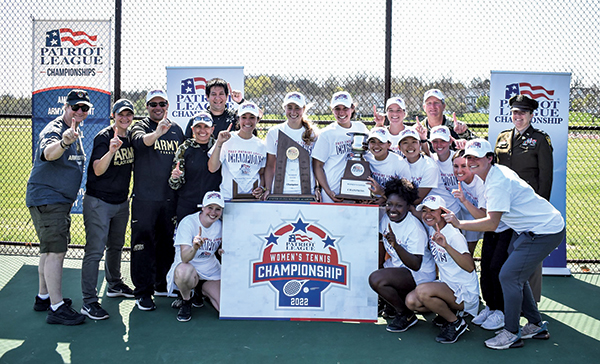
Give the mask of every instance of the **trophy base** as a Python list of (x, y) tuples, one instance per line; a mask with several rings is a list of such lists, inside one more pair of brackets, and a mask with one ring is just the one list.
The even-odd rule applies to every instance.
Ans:
[(365, 180), (351, 179), (342, 178), (341, 183), (340, 190), (340, 194), (335, 196), (342, 199), (350, 200), (369, 201), (374, 201), (375, 199), (371, 193), (369, 181)]
[(286, 194), (271, 194), (267, 197), (267, 201), (297, 201), (312, 202), (316, 202), (316, 197), (313, 195), (308, 195)]

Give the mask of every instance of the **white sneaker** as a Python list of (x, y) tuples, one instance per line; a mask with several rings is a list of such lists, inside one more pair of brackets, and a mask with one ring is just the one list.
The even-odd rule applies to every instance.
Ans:
[(498, 310), (494, 310), (483, 323), (481, 326), (483, 329), (490, 330), (498, 330), (504, 327), (504, 321), (505, 317), (502, 311)]
[(487, 305), (471, 322), (472, 323), (476, 325), (482, 325), (492, 312)]
[(497, 335), (493, 338), (489, 339), (485, 341), (485, 345), (489, 348), (499, 350), (513, 348), (522, 347), (523, 343), (520, 336), (520, 333), (516, 335), (504, 329), (499, 331)]

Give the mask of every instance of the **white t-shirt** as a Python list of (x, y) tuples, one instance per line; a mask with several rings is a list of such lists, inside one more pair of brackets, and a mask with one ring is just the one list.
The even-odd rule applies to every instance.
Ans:
[[(397, 154), (402, 157), (404, 157), (404, 156), (400, 149), (399, 144), (400, 138), (402, 133), (401, 132), (396, 135), (392, 135), (391, 132), (389, 134), (390, 138), (391, 145), (389, 150)], [(389, 132), (389, 128), (388, 127), (388, 132)]]
[[(352, 145), (352, 138), (346, 134), (352, 132), (360, 132), (368, 134), (368, 130), (362, 122), (357, 121), (353, 121), (351, 128), (343, 128), (336, 121), (322, 130), (312, 152), (312, 157), (324, 163), (323, 169), (330, 189), (337, 195), (340, 191), (340, 181), (343, 176), (347, 161), (352, 154), (351, 143)], [(326, 193), (322, 193), (323, 202), (333, 202)]]
[(529, 232), (536, 234), (554, 234), (560, 232), (565, 226), (564, 219), (558, 210), (546, 200), (535, 193), (533, 189), (513, 171), (507, 167), (500, 165), (492, 165), (488, 173), (484, 184), (487, 212), (503, 212), (501, 221), (518, 233)]
[(370, 152), (367, 152), (364, 157), (369, 164), (371, 169), (371, 176), (384, 188), (385, 183), (394, 177), (405, 178), (410, 181), (411, 179), (411, 175), (410, 168), (406, 160), (395, 153), (389, 152), (387, 157), (381, 161), (377, 160)]
[[(255, 136), (247, 140), (240, 137), (237, 132), (233, 132), (230, 139), (223, 143), (220, 154), (222, 181), (220, 188), (220, 192), (225, 200), (231, 200), (233, 194), (232, 189), (234, 178), (238, 185), (238, 193), (251, 193), (254, 182), (260, 178), (259, 173), (260, 169), (266, 166), (266, 147), (263, 141), (259, 138)], [(215, 144), (208, 153), (209, 158), (215, 150), (217, 144)]]
[[(464, 301), (465, 311), (474, 316), (478, 315), (479, 297), (479, 288), (477, 275), (475, 270), (468, 272), (460, 267), (454, 260), (447, 251), (432, 240), (433, 235), (437, 231), (433, 227), (427, 226), (429, 238), (429, 248), (439, 271), (439, 280), (447, 284), (452, 290), (456, 298), (456, 302), (460, 303)], [(458, 252), (462, 254), (469, 252), (467, 243), (465, 238), (458, 229), (447, 223), (440, 231), (445, 237), (448, 244)]]
[[(428, 236), (421, 222), (409, 212), (406, 217), (400, 223), (391, 222), (386, 213), (380, 221), (379, 231), (383, 236), (383, 243), (386, 251), (391, 257), (383, 263), (385, 268), (398, 268), (405, 267), (410, 271), (417, 285), (422, 283), (435, 281), (436, 274), (435, 265), (431, 253), (427, 247)], [(399, 257), (396, 251), (387, 240), (385, 236), (388, 230), (388, 223), (396, 237), (396, 242), (408, 252), (415, 255), (422, 255), (422, 262), (419, 270), (415, 271), (407, 267)]]
[[(485, 188), (483, 180), (475, 174), (471, 183), (459, 182), (461, 184), (463, 193), (466, 199), (479, 209), (483, 208), (486, 209)], [(473, 216), (468, 211), (464, 205), (460, 202), (461, 208), (461, 214), (460, 219), (469, 220), (474, 220)], [(484, 232), (467, 231), (467, 241), (474, 241), (473, 236), (477, 236), (479, 241)], [(500, 221), (498, 228), (494, 231), (498, 233), (508, 229), (507, 225)]]
[[(292, 129), (286, 121), (285, 123), (275, 125), (269, 129), (266, 138), (266, 152), (277, 157), (277, 151), (279, 131), (281, 131), (301, 146), (311, 154), (317, 139), (318, 134), (313, 131), (313, 135), (315, 136), (315, 142), (308, 144), (301, 138), (305, 131), (303, 127), (299, 129)], [(284, 178), (284, 182), (283, 194), (301, 194), (300, 175), (299, 167), (300, 169), (299, 159), (291, 160), (287, 158), (286, 167), (286, 175)], [(314, 193), (315, 181), (312, 166), (312, 157), (310, 160), (310, 169), (311, 193)]]
[[(189, 263), (193, 265), (201, 279), (206, 280), (221, 280), (221, 265), (215, 255), (222, 242), (222, 222), (218, 219), (209, 227), (202, 226), (202, 232), (201, 236), (206, 239), (205, 243), (196, 253), (194, 257)], [(175, 250), (175, 256), (174, 261), (167, 275), (167, 289), (170, 294), (177, 288), (174, 282), (174, 275), (176, 267), (182, 262), (181, 257), (181, 245), (193, 246), (193, 238), (198, 235), (201, 224), (199, 216), (201, 212), (197, 212), (184, 217), (178, 225), (174, 242)]]
[(458, 180), (454, 174), (452, 158), (455, 153), (455, 151), (450, 150), (450, 154), (448, 158), (443, 162), (439, 160), (439, 155), (435, 153), (432, 154), (432, 158), (437, 162), (441, 178), (442, 181), (447, 191), (451, 194), (452, 190), (458, 189)]
[(409, 163), (413, 184), (419, 188), (431, 188), (429, 195), (437, 195), (444, 199), (447, 208), (454, 212), (457, 215), (461, 209), (457, 199), (446, 189), (442, 180), (437, 162), (425, 155), (421, 155), (417, 161), (413, 163)]

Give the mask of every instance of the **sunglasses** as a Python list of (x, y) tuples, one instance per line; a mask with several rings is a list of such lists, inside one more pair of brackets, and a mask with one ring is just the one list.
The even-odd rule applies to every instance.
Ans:
[(162, 107), (166, 107), (168, 104), (169, 103), (164, 101), (162, 102), (150, 102), (147, 104), (151, 107), (155, 107), (159, 106)]
[(88, 112), (90, 108), (88, 105), (83, 105), (77, 104), (75, 105), (71, 105), (71, 109), (76, 112), (80, 109), (84, 112)]

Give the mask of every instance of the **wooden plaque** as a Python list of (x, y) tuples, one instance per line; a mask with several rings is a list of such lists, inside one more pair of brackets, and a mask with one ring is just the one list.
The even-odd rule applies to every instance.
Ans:
[[(234, 178), (232, 182), (232, 201), (258, 201), (260, 200), (256, 199), (252, 193), (243, 193), (243, 194), (238, 192), (238, 185)], [(256, 180), (254, 184), (252, 190), (256, 189), (259, 185), (259, 180)]]
[[(273, 189), (266, 200), (285, 201), (316, 201), (315, 196), (311, 194), (310, 163), (310, 156), (307, 150), (280, 130), (279, 131), (278, 138), (277, 155), (274, 178)], [(287, 161), (296, 159), (299, 161), (299, 175), (301, 194), (283, 194), (284, 189)]]

